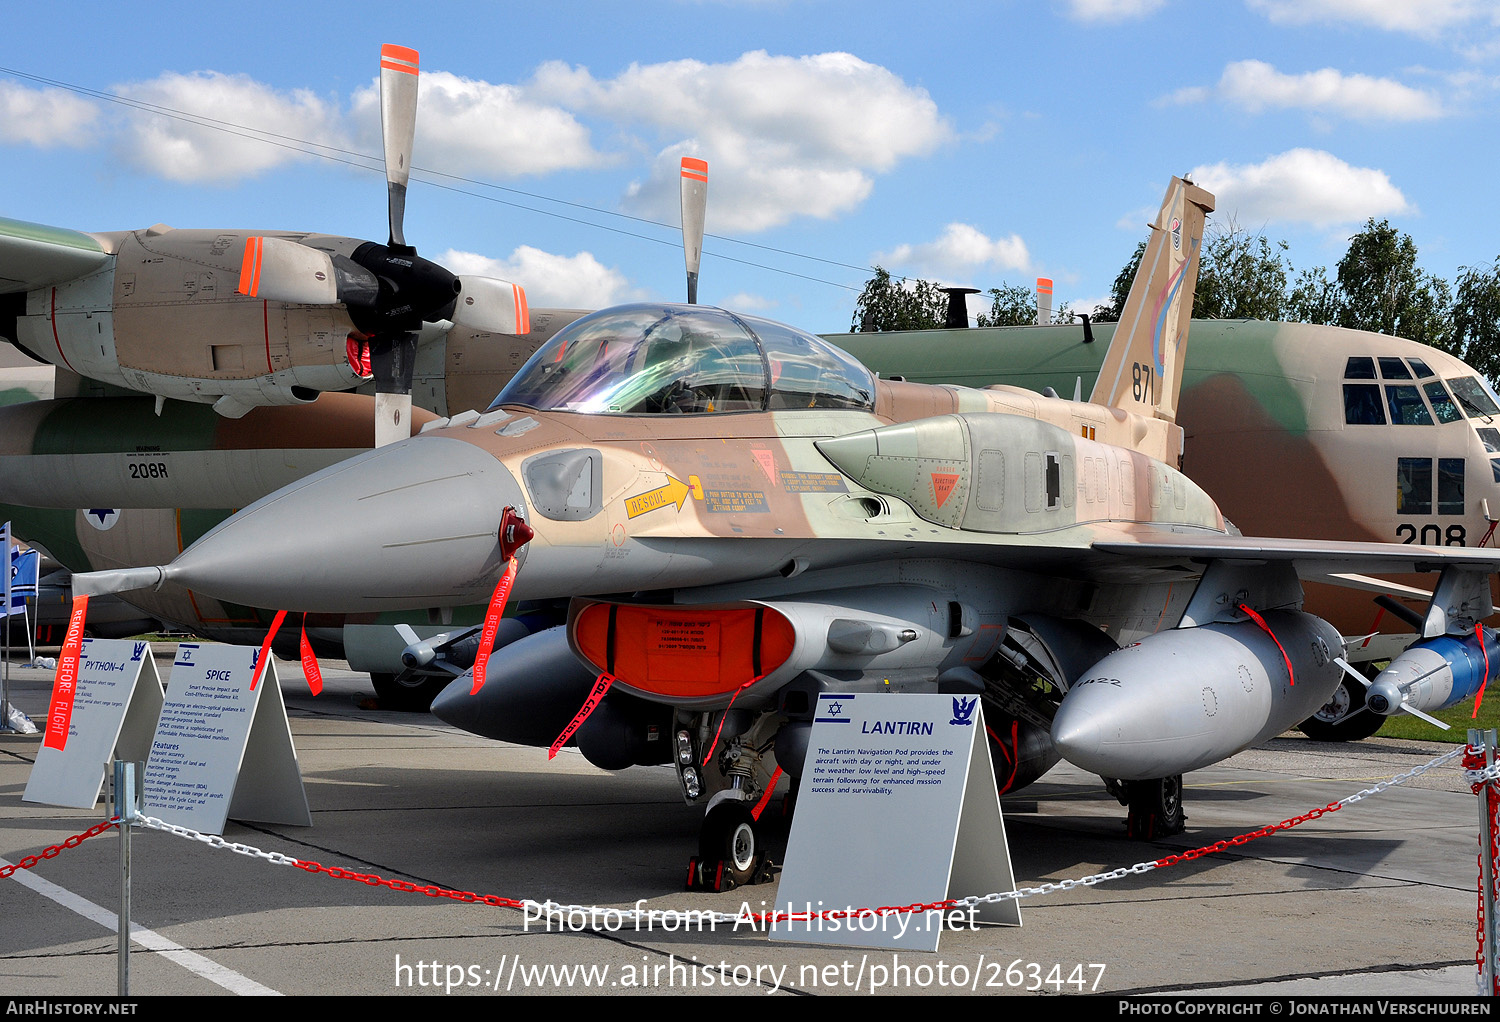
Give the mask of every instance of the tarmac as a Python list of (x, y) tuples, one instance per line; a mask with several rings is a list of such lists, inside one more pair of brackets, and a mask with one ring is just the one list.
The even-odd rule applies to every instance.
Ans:
[[(1317, 997), (1474, 997), (1479, 808), (1455, 762), (1284, 831), (1174, 865), (1022, 900), (1022, 927), (959, 928), (944, 933), (938, 953), (776, 942), (755, 926), (632, 925), (606, 915), (548, 926), (518, 910), (403, 891), (279, 864), (159, 830), (132, 828), (130, 994), (134, 996), (247, 994), (499, 996), (525, 994), (909, 994)], [(572, 749), (549, 761), (545, 750), (500, 744), (458, 731), (429, 716), (372, 709), (369, 677), (325, 662), (323, 695), (312, 698), (296, 664), (278, 663), (312, 827), (229, 822), (224, 841), (414, 885), (568, 905), (737, 913), (777, 907), (775, 882), (716, 894), (684, 890), (688, 856), (696, 852), (700, 810), (684, 805), (671, 768), (595, 769)], [(1288, 735), (1186, 778), (1187, 832), (1147, 843), (1125, 839), (1122, 809), (1092, 777), (1064, 764), (1002, 804), (1018, 886), (1030, 888), (1152, 861), (1305, 814), (1429, 762), (1453, 746), (1383, 738), (1333, 746)], [(109, 997), (118, 993), (117, 920), (121, 891), (120, 838), (110, 830), (0, 882), (0, 991), (9, 996)], [(107, 797), (91, 812), (22, 801), (41, 735), (0, 734), (0, 859), (12, 864), (62, 843), (108, 816)], [(53, 672), (12, 664), (9, 685), (13, 703), (38, 722), (45, 717)], [(171, 644), (156, 645), (157, 666), (170, 686)]]

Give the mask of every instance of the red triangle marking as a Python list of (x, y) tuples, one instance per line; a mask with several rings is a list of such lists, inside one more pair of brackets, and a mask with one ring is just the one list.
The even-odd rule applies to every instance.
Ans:
[(941, 507), (953, 492), (960, 478), (957, 473), (931, 473), (931, 480), (937, 507)]

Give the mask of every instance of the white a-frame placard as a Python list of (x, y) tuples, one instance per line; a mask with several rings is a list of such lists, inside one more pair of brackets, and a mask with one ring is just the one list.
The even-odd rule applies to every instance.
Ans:
[(310, 826), (311, 818), (272, 658), (252, 689), (258, 647), (184, 643), (179, 645), (168, 690), (145, 769), (143, 809), (146, 814), (205, 833), (222, 834), (227, 819)]
[(770, 939), (811, 943), (936, 951), (943, 928), (970, 928), (982, 922), (1021, 925), (1019, 906), (1012, 900), (959, 909), (823, 918), (817, 913), (939, 903), (951, 899), (1014, 890), (1014, 879), (978, 697), (969, 694), (821, 694), (811, 732), (775, 910), (814, 914), (811, 919), (774, 923)]
[(111, 760), (145, 761), (163, 701), (163, 689), (147, 641), (84, 639), (81, 644), (77, 680), (68, 721), (68, 734), (61, 750), (44, 744), (38, 751), (22, 800), (60, 806), (90, 809), (97, 805)]

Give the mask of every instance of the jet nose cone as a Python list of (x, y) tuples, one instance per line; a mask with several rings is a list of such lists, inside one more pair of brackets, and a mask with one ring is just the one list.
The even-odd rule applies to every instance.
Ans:
[(500, 519), (507, 505), (525, 513), (521, 486), (498, 460), (476, 445), (446, 437), (420, 437), (374, 450), (319, 472), (266, 497), (228, 519), (188, 548), (166, 570), (166, 579), (223, 600), (263, 608), (352, 613), (486, 602), (502, 568), (497, 540)]
[(1086, 769), (1092, 769), (1090, 764), (1097, 760), (1102, 744), (1103, 737), (1102, 728), (1098, 715), (1077, 703), (1070, 704), (1065, 698), (1053, 721), (1052, 740), (1058, 752), (1069, 762)]

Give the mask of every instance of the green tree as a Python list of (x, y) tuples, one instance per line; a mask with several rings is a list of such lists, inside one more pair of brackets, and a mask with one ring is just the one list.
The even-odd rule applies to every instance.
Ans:
[(1342, 312), (1343, 297), (1336, 282), (1328, 279), (1326, 267), (1320, 266), (1301, 271), (1287, 296), (1286, 305), (1286, 316), (1289, 321), (1323, 325), (1337, 324)]
[(1500, 379), (1500, 256), (1490, 268), (1460, 267), (1452, 310), (1452, 333), (1447, 350), (1492, 380)]
[[(1038, 296), (1034, 290), (1023, 285), (1011, 285), (1003, 281), (999, 287), (989, 289), (991, 306), (988, 312), (978, 314), (976, 322), (977, 327), (1027, 326), (1036, 324), (1038, 312)], [(1052, 310), (1051, 323), (1072, 323), (1074, 314), (1066, 302)]]
[(988, 313), (980, 313), (977, 317), (977, 325), (981, 327), (1014, 326), (1035, 324), (1037, 312), (1037, 299), (1032, 290), (1020, 285), (1015, 286), (1002, 282), (1000, 287), (990, 289), (988, 293), (991, 297), (991, 307)]
[(1262, 233), (1251, 235), (1230, 219), (1225, 226), (1210, 231), (1203, 247), (1192, 313), (1194, 318), (1281, 320), (1286, 316), (1288, 265), (1283, 254), (1288, 247), (1285, 241), (1273, 243)]
[(1377, 222), (1371, 217), (1363, 230), (1352, 237), (1346, 254), (1337, 265), (1337, 281), (1343, 297), (1338, 325), (1398, 336), (1439, 347), (1446, 347), (1452, 332), (1452, 298), (1446, 281), (1428, 274), (1416, 267), (1416, 247), (1410, 236), (1400, 233), (1385, 220)]
[(948, 299), (935, 282), (918, 279), (893, 279), (887, 270), (877, 265), (876, 275), (867, 282), (857, 301), (849, 332), (933, 329), (941, 328), (945, 322)]

